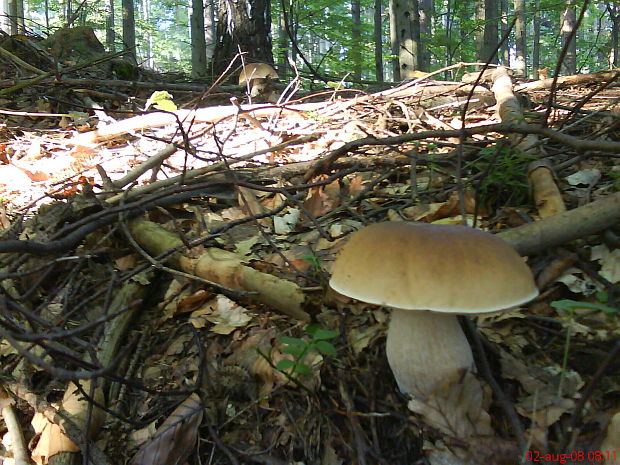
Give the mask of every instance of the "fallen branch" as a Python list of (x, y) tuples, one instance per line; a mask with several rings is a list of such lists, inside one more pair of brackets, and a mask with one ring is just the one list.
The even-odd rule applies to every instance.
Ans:
[[(196, 258), (191, 258), (180, 253), (171, 254), (167, 260), (172, 266), (186, 272), (229, 288), (256, 293), (257, 300), (284, 314), (303, 321), (309, 321), (310, 317), (303, 307), (306, 299), (304, 293), (298, 285), (294, 282), (261, 272), (245, 264), (243, 258), (231, 252), (212, 247), (206, 249)], [(138, 243), (154, 255), (159, 255), (169, 250), (183, 247), (183, 243), (178, 236), (155, 223), (143, 220), (135, 220), (130, 223), (131, 232)]]
[[(616, 70), (602, 71), (594, 73), (582, 74), (567, 76), (562, 76), (557, 78), (557, 87), (562, 87), (584, 85), (617, 79), (620, 74), (620, 70)], [(550, 89), (553, 83), (554, 77), (519, 85), (516, 89), (518, 91), (532, 91)]]
[[(545, 218), (567, 211), (560, 192), (556, 184), (551, 164), (544, 156), (540, 148), (540, 142), (538, 136), (534, 134), (521, 135), (517, 138), (511, 135), (510, 139), (516, 151), (523, 155), (536, 157), (537, 159), (528, 165), (528, 175), (536, 207), (541, 217)], [(524, 119), (520, 104), (512, 91), (512, 82), (505, 68), (500, 66), (493, 73), (493, 87), (498, 107), (498, 111), (503, 123), (517, 124)]]
[(606, 229), (620, 224), (620, 191), (584, 206), (515, 228), (498, 233), (497, 235), (508, 242), (522, 255), (530, 255), (567, 242), (601, 232)]

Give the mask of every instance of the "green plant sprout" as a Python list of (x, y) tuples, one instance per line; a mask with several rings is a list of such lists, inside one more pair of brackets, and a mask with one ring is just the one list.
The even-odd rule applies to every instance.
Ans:
[(472, 162), (472, 166), (483, 175), (477, 187), (480, 198), (483, 202), (500, 202), (512, 205), (520, 205), (526, 201), (529, 195), (526, 173), (526, 167), (529, 162), (536, 159), (536, 157), (515, 151), (507, 145), (500, 146), (493, 145), (480, 150), (478, 159)]
[(570, 339), (572, 334), (575, 310), (580, 309), (585, 309), (598, 310), (608, 314), (618, 314), (618, 310), (598, 302), (580, 302), (567, 299), (551, 302), (551, 306), (555, 308), (560, 312), (565, 312), (569, 317), (565, 340), (563, 357), (561, 371), (560, 380), (558, 388), (558, 396), (561, 396), (563, 383), (567, 366), (570, 343)]
[(319, 257), (315, 254), (307, 254), (302, 257), (303, 260), (307, 262), (311, 265), (311, 276), (315, 279), (320, 283), (326, 285), (329, 279), (323, 268)]
[(336, 348), (329, 341), (340, 334), (336, 331), (321, 328), (319, 325), (310, 325), (306, 328), (306, 332), (311, 338), (282, 337), (279, 342), (286, 345), (281, 350), (282, 353), (292, 355), (294, 360), (286, 359), (280, 360), (276, 365), (276, 369), (283, 372), (288, 372), (300, 375), (308, 375), (312, 373), (311, 367), (305, 361), (309, 354), (318, 352), (324, 355), (333, 356), (337, 354)]
[(620, 170), (612, 170), (607, 173), (606, 174), (610, 177), (613, 184), (613, 187), (614, 191), (620, 190)]
[[(566, 299), (552, 302), (551, 306), (561, 311), (565, 311), (571, 314), (577, 309), (598, 310), (610, 315), (618, 314), (619, 309), (608, 306), (599, 302), (582, 302)], [(598, 293), (596, 297), (600, 300), (605, 299), (605, 293)]]
[(314, 254), (307, 254), (302, 257), (302, 259), (310, 263), (312, 266), (315, 272), (320, 272), (323, 270), (322, 269), (319, 258)]

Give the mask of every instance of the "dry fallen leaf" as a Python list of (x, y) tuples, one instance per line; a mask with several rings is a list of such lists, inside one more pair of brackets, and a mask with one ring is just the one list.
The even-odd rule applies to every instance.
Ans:
[(425, 423), (447, 435), (463, 439), (477, 436), (488, 435), (493, 433), (490, 423), (490, 417), (486, 410), (490, 404), (490, 389), (468, 370), (461, 379), (453, 382), (443, 389), (437, 389), (426, 401), (414, 398), (409, 401), (408, 409), (420, 415)]
[[(333, 210), (339, 205), (340, 195), (340, 186), (338, 181), (335, 181), (325, 186), (319, 186), (310, 188), (306, 199), (304, 202), (304, 207), (311, 216), (316, 218)], [(319, 181), (324, 179), (328, 176), (321, 175), (314, 180)]]
[(198, 394), (194, 393), (176, 408), (156, 431), (151, 441), (145, 444), (131, 461), (131, 465), (183, 465), (195, 447), (198, 430), (202, 420), (204, 410), (201, 404)]
[[(408, 220), (428, 222), (434, 222), (443, 219), (453, 217), (460, 214), (460, 206), (458, 193), (454, 191), (446, 202), (417, 205), (403, 209), (402, 212)], [(476, 211), (475, 198), (471, 193), (465, 192), (464, 196), (465, 210), (467, 214), (472, 214)], [(486, 216), (487, 212), (480, 207), (477, 212), (480, 218)]]
[(47, 464), (51, 457), (61, 452), (78, 452), (79, 448), (67, 436), (64, 430), (60, 425), (50, 422), (42, 413), (36, 412), (31, 422), (34, 432), (40, 435), (39, 440), (31, 455), (32, 459), (39, 465)]
[(515, 405), (519, 414), (531, 420), (530, 426), (526, 432), (526, 435), (531, 438), (533, 444), (537, 446), (547, 444), (547, 434), (550, 426), (557, 422), (563, 414), (571, 411), (575, 408), (575, 403), (572, 399), (560, 398), (552, 405), (548, 405), (542, 408), (537, 409), (533, 411), (526, 410), (523, 405)]
[(574, 267), (568, 268), (568, 269), (556, 280), (564, 284), (573, 292), (578, 294), (582, 294), (587, 296), (592, 294), (599, 290), (603, 290), (600, 284), (592, 280), (579, 269)]
[(425, 443), (424, 449), (431, 465), (508, 465), (516, 465), (515, 457), (519, 457), (519, 450), (516, 444), (494, 436), (492, 437), (476, 438), (467, 441), (466, 445), (459, 441), (455, 444), (446, 444), (439, 440), (434, 444)]
[(599, 262), (601, 265), (600, 275), (609, 281), (614, 284), (620, 282), (620, 249), (615, 249), (610, 251), (606, 245), (602, 244), (597, 246), (592, 247), (592, 252), (591, 259)]
[(218, 295), (216, 298), (209, 301), (199, 309), (193, 312), (190, 317), (190, 323), (197, 328), (205, 327), (205, 320), (214, 324), (209, 330), (215, 333), (225, 335), (229, 334), (237, 328), (244, 326), (251, 320), (251, 316), (247, 314), (247, 310), (230, 299), (223, 295)]
[[(79, 447), (69, 439), (61, 425), (53, 423), (40, 413), (35, 413), (31, 423), (36, 433), (40, 434), (40, 438), (35, 448), (32, 452), (32, 459), (39, 464), (46, 464), (50, 457), (61, 452), (79, 452)], [(105, 418), (104, 412), (95, 407), (89, 415), (88, 402), (77, 388), (74, 383), (70, 382), (66, 390), (61, 403), (62, 409), (78, 425), (86, 430), (86, 422), (89, 421), (88, 428), (89, 435), (92, 437), (100, 427)], [(82, 389), (86, 392), (90, 392), (90, 380), (81, 381)], [(98, 403), (104, 403), (101, 391), (96, 391), (95, 397)]]

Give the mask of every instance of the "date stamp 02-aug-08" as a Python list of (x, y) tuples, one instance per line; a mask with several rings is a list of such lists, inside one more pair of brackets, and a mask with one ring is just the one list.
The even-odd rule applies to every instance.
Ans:
[(601, 451), (574, 451), (567, 453), (545, 453), (534, 450), (526, 451), (526, 460), (533, 462), (567, 464), (565, 463), (603, 464), (607, 463), (616, 464), (620, 458), (620, 451), (609, 450)]

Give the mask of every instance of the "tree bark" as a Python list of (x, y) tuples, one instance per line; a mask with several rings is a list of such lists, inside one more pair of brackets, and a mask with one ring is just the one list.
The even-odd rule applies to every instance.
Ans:
[(477, 60), (481, 62), (497, 63), (497, 54), (495, 53), (498, 43), (498, 10), (496, 0), (476, 0), (476, 18), (480, 24), (476, 34)]
[(106, 9), (106, 49), (110, 52), (114, 53), (116, 51), (116, 47), (115, 43), (116, 39), (115, 29), (114, 28), (115, 19), (114, 0), (106, 0), (105, 11)]
[(533, 36), (532, 59), (532, 70), (534, 79), (539, 79), (540, 57), (540, 41), (541, 27), (540, 4), (540, 0), (535, 0), (533, 8)]
[(567, 75), (575, 75), (577, 70), (576, 61), (576, 36), (573, 34), (571, 39), (571, 34), (574, 29), (576, 21), (576, 15), (575, 0), (567, 0), (567, 8), (563, 11), (561, 21), (561, 42), (562, 48), (567, 47), (567, 52), (561, 66), (562, 74)]
[(206, 47), (205, 28), (204, 7), (203, 0), (191, 0), (192, 9), (190, 19), (191, 45), (191, 55), (192, 77), (197, 78), (206, 76)]
[(516, 54), (515, 69), (518, 75), (523, 77), (527, 77), (527, 68), (526, 33), (525, 10), (525, 0), (514, 0), (514, 7), (516, 19), (515, 28), (515, 48)]
[(419, 0), (420, 31), (419, 62), (420, 69), (424, 71), (430, 71), (431, 60), (429, 48), (425, 45), (431, 41), (433, 28), (432, 29), (433, 11), (434, 9), (432, 0)]
[(122, 0), (122, 22), (123, 42), (124, 48), (130, 52), (128, 55), (132, 57), (135, 62), (136, 60), (136, 43), (135, 28), (134, 5), (134, 0)]
[[(508, 0), (500, 0), (500, 33), (502, 38), (508, 34)], [(504, 40), (503, 44), (500, 49), (500, 62), (503, 66), (510, 67), (510, 38)]]
[(221, 0), (218, 11), (217, 40), (213, 63), (213, 69), (218, 74), (224, 71), (239, 50), (246, 52), (245, 61), (273, 63), (272, 43), (270, 34), (271, 18), (270, 2), (266, 0)]
[(609, 59), (610, 67), (615, 68), (619, 67), (620, 63), (619, 54), (619, 45), (620, 17), (618, 14), (618, 7), (614, 4), (607, 2), (607, 10), (610, 16), (611, 24), (610, 50), (610, 54)]
[(360, 0), (351, 0), (351, 9), (352, 23), (353, 25), (351, 33), (351, 41), (350, 58), (353, 66), (352, 73), (353, 80), (360, 82), (362, 78), (362, 63), (361, 40), (361, 9)]
[(390, 40), (392, 56), (391, 63), (392, 65), (393, 81), (400, 81), (401, 77), (399, 61), (399, 46), (398, 31), (397, 10), (396, 6), (397, 0), (389, 0), (389, 9), (390, 31)]
[(413, 72), (419, 69), (420, 24), (418, 0), (393, 0), (394, 17), (396, 32), (396, 43), (398, 51), (398, 56), (400, 75), (400, 79), (408, 79), (414, 77)]
[(208, 0), (204, 8), (205, 34), (206, 55), (208, 63), (212, 59), (214, 52), (216, 40), (215, 8), (213, 0)]
[(8, 18), (10, 26), (9, 34), (13, 35), (18, 34), (18, 23), (17, 19), (18, 11), (18, 6), (17, 4), (18, 0), (9, 0), (8, 5), (8, 11), (9, 15)]
[(278, 63), (278, 71), (280, 78), (286, 81), (287, 79), (289, 68), (288, 59), (290, 50), (289, 39), (285, 22), (286, 18), (282, 10), (286, 5), (282, 2), (281, 2), (279, 18), (278, 19), (278, 42), (279, 48), (277, 57)]
[(382, 34), (382, 0), (375, 0), (374, 5), (374, 35), (375, 57), (375, 77), (378, 82), (384, 82), (383, 61), (383, 57), (382, 53), (383, 49)]

